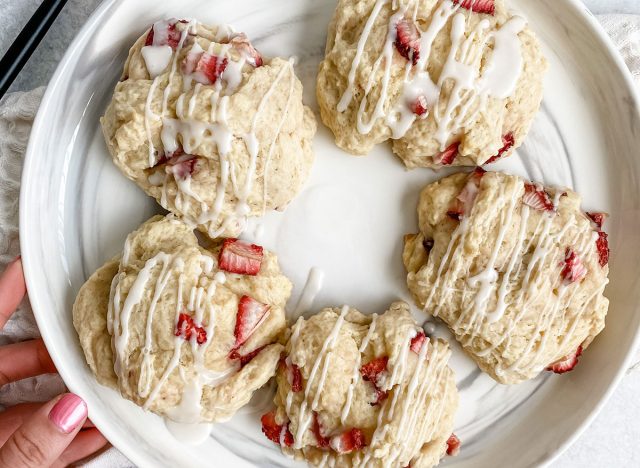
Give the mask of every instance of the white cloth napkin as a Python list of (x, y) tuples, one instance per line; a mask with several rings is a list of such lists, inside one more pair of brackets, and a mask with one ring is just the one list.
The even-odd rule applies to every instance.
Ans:
[[(0, 270), (19, 254), (18, 221), (18, 204), (23, 158), (34, 118), (45, 88), (39, 88), (32, 91), (15, 93), (6, 96), (0, 103)], [(640, 88), (640, 16), (630, 15), (603, 15), (598, 18), (617, 46)], [(64, 384), (58, 376), (43, 376), (33, 379), (29, 379), (0, 388), (0, 410), (17, 403), (33, 401), (45, 401), (64, 391)], [(25, 300), (0, 334), (0, 345), (29, 339), (40, 336), (28, 301)], [(112, 447), (84, 465), (90, 468), (124, 468), (133, 467), (132, 463)], [(639, 363), (631, 368), (629, 373), (640, 368)], [(640, 352), (636, 356), (636, 361), (640, 361)]]

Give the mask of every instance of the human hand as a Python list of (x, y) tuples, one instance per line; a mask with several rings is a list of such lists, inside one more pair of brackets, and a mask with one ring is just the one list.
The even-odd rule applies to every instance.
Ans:
[[(0, 468), (63, 467), (85, 458), (107, 445), (107, 441), (87, 419), (87, 405), (81, 398), (68, 392), (44, 404), (35, 403), (19, 404), (0, 413)], [(26, 378), (48, 373), (55, 373), (56, 369), (41, 339), (37, 339), (0, 347), (0, 386)], [(0, 330), (4, 326), (26, 294), (26, 289), (21, 260), (18, 258), (11, 263), (0, 277)]]

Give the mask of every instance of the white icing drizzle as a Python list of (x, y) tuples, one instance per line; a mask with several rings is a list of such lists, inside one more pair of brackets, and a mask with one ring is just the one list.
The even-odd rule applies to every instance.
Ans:
[(349, 306), (344, 305), (331, 332), (324, 341), (321, 349), (313, 364), (310, 374), (305, 386), (304, 398), (299, 411), (297, 425), (297, 430), (294, 439), (294, 448), (299, 450), (302, 446), (302, 437), (309, 427), (313, 418), (312, 414), (308, 412), (308, 402), (311, 398), (311, 391), (321, 363), (324, 363), (320, 382), (312, 399), (311, 409), (313, 410), (317, 406), (319, 395), (321, 394), (327, 367), (330, 360), (330, 356), (343, 324), (345, 317), (349, 310)]
[(322, 288), (325, 274), (322, 270), (316, 267), (310, 269), (307, 280), (304, 286), (302, 293), (294, 310), (293, 317), (299, 317), (309, 311), (314, 302), (315, 298)]
[(356, 361), (355, 361), (350, 384), (348, 388), (346, 400), (341, 413), (341, 423), (344, 425), (349, 414), (352, 402), (354, 390), (360, 378), (361, 356), (366, 350), (376, 328), (377, 314), (372, 314), (372, 320), (367, 333), (361, 344)]
[[(521, 45), (518, 35), (526, 25), (526, 20), (517, 16), (512, 18), (499, 28), (490, 30), (491, 23), (486, 19), (479, 22), (474, 29), (469, 31), (465, 14), (456, 11), (461, 7), (450, 0), (441, 0), (431, 15), (431, 20), (426, 30), (420, 32), (420, 46), (419, 59), (414, 67), (410, 60), (405, 66), (405, 77), (400, 98), (387, 109), (387, 100), (397, 33), (396, 24), (407, 16), (407, 11), (414, 6), (412, 18), (416, 26), (419, 1), (413, 0), (406, 3), (399, 12), (390, 16), (387, 36), (380, 54), (374, 63), (357, 110), (357, 129), (362, 134), (369, 134), (378, 119), (383, 118), (390, 129), (394, 140), (403, 137), (418, 117), (411, 110), (411, 104), (422, 95), (437, 124), (436, 137), (444, 151), (452, 138), (474, 122), (478, 114), (485, 109), (489, 98), (506, 99), (513, 95), (523, 68)], [(356, 74), (374, 25), (382, 10), (391, 0), (377, 0), (360, 36), (348, 76), (347, 86), (337, 106), (339, 112), (345, 112), (354, 99)], [(436, 84), (427, 71), (427, 67), (435, 39), (451, 20), (451, 47), (445, 59), (445, 64)], [(384, 61), (384, 66), (379, 97), (372, 111), (368, 110), (368, 97), (374, 87), (379, 70)], [(443, 89), (447, 83), (454, 83), (451, 92), (444, 96)], [(397, 7), (395, 0), (390, 8), (395, 11)], [(365, 115), (368, 111), (372, 113), (366, 122)], [(486, 57), (486, 63), (481, 67), (481, 60)]]

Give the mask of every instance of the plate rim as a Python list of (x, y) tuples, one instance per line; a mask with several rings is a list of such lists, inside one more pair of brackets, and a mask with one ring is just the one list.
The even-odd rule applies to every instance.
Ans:
[[(61, 58), (47, 86), (34, 120), (24, 158), (19, 199), (19, 240), (26, 239), (31, 225), (27, 216), (27, 202), (33, 189), (31, 182), (34, 162), (37, 157), (34, 143), (43, 135), (41, 128), (45, 119), (46, 111), (56, 93), (62, 76), (72, 57), (102, 17), (123, 0), (103, 0), (87, 19)], [(618, 363), (618, 368), (607, 389), (598, 402), (563, 442), (540, 458), (540, 466), (547, 467), (580, 438), (609, 400), (618, 387), (634, 357), (634, 352), (640, 345), (640, 322), (636, 328), (627, 356)], [(614, 63), (626, 86), (626, 90), (633, 99), (634, 112), (640, 119), (640, 93), (623, 58), (611, 39), (594, 15), (580, 0), (565, 0), (566, 5), (582, 21), (592, 35), (606, 51)], [(73, 374), (67, 371), (66, 366), (59, 354), (58, 347), (45, 326), (49, 319), (38, 294), (29, 294), (29, 299), (39, 331), (62, 379), (69, 390), (74, 392), (77, 388)], [(137, 466), (148, 466), (149, 460), (142, 452), (137, 450), (129, 441), (110, 424), (102, 413), (92, 414), (89, 408), (91, 418), (110, 443)], [(35, 262), (36, 256), (30, 244), (25, 243), (20, 245), (27, 292), (35, 291), (38, 266)], [(635, 307), (636, 314), (640, 312), (640, 304)]]

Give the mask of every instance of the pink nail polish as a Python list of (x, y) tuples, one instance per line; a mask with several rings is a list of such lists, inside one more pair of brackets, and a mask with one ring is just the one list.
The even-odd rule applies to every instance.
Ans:
[(64, 395), (55, 405), (49, 413), (49, 418), (54, 425), (66, 434), (70, 433), (82, 424), (88, 414), (86, 403), (77, 395), (68, 393)]

